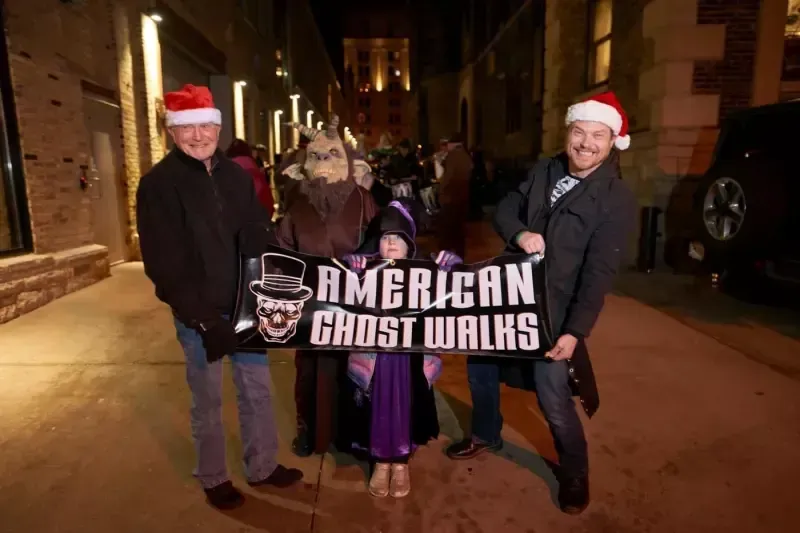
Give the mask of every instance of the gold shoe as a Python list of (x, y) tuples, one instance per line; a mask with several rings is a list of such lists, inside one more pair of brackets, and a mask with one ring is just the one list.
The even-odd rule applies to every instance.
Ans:
[(409, 468), (407, 464), (391, 464), (392, 471), (389, 492), (393, 498), (402, 498), (406, 496), (410, 493), (411, 486)]
[(391, 475), (390, 464), (386, 463), (376, 463), (369, 485), (369, 493), (376, 497), (386, 497), (389, 493), (390, 477)]

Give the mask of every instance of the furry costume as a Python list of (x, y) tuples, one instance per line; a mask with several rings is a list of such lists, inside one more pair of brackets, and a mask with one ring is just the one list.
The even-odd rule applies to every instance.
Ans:
[[(378, 211), (370, 193), (356, 183), (357, 176), (369, 171), (367, 163), (353, 158), (351, 151), (347, 150), (338, 133), (338, 118), (334, 116), (325, 131), (313, 129), (300, 124), (293, 125), (309, 139), (304, 162), (292, 164), (284, 170), (284, 174), (300, 182), (294, 187), (285, 215), (278, 226), (277, 236), (280, 246), (303, 253), (325, 257), (341, 257), (358, 249), (362, 242), (366, 227)], [(340, 362), (346, 362), (346, 353), (328, 352), (298, 351), (296, 357), (295, 399), (297, 407), (298, 437), (293, 446), (297, 455), (306, 455), (315, 450), (319, 453), (326, 451), (334, 436), (335, 420), (332, 405), (337, 399), (337, 378)]]

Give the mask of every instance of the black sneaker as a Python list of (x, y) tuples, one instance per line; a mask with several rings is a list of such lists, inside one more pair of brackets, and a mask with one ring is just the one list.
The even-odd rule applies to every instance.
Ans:
[(234, 487), (231, 481), (227, 481), (209, 489), (204, 489), (208, 502), (217, 509), (224, 510), (231, 510), (240, 507), (244, 502), (244, 497), (240, 491)]
[(589, 492), (589, 481), (587, 476), (575, 477), (562, 479), (559, 484), (559, 493), (558, 497), (561, 510), (565, 513), (572, 515), (577, 515), (582, 513), (588, 506), (590, 501)]
[(446, 455), (453, 460), (465, 460), (472, 459), (485, 452), (499, 451), (503, 446), (503, 441), (493, 444), (483, 443), (476, 441), (471, 438), (468, 438), (457, 443), (453, 444), (446, 449)]
[(303, 474), (300, 470), (292, 468), (287, 468), (279, 464), (272, 473), (266, 478), (260, 481), (254, 482), (250, 482), (249, 485), (253, 487), (268, 486), (273, 486), (279, 488), (287, 488), (303, 479)]
[(303, 430), (298, 430), (298, 433), (292, 443), (292, 450), (295, 455), (299, 457), (308, 457), (312, 455), (314, 451), (313, 440), (308, 432)]

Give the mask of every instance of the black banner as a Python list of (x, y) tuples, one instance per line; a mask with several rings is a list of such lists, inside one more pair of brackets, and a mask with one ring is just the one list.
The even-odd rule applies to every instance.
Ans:
[(395, 352), (452, 353), (523, 357), (541, 357), (552, 345), (552, 335), (541, 291), (544, 266), (528, 255), (501, 256), (480, 263), (455, 266), (451, 272), (441, 272), (433, 261), (376, 259), (369, 262), (366, 271), (356, 275), (338, 260), (302, 254), (271, 246), (262, 257), (242, 259), (238, 300), (233, 322), (241, 341), (239, 348), (244, 351), (263, 351), (270, 348)]

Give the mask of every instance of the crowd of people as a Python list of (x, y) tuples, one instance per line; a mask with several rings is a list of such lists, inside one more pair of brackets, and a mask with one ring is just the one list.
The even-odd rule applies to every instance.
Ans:
[[(308, 254), (339, 259), (358, 274), (376, 257), (391, 260), (417, 257), (417, 239), (423, 208), (411, 198), (375, 194), (377, 183), (385, 186), (367, 161), (342, 141), (335, 116), (323, 131), (296, 124), (304, 144), (280, 162), (272, 181), (281, 176), (282, 200), (277, 203), (258, 151), (237, 139), (224, 154), (218, 147), (221, 117), (207, 88), (189, 85), (166, 96), (166, 125), (176, 147), (141, 179), (137, 193), (137, 221), (145, 272), (155, 285), (156, 295), (172, 308), (177, 336), (185, 354), (187, 381), (192, 394), (191, 422), (197, 457), (194, 473), (212, 505), (223, 510), (238, 507), (245, 498), (228, 478), (222, 417), (222, 359), (230, 357), (236, 389), (246, 478), (251, 486), (287, 487), (302, 480), (302, 472), (276, 463), (278, 440), (274, 420), (267, 354), (239, 352), (231, 318), (238, 293), (239, 256), (259, 257), (269, 244)], [(629, 145), (626, 115), (612, 93), (604, 93), (568, 108), (564, 151), (539, 161), (522, 184), (498, 202), (494, 223), (510, 254), (538, 254), (546, 264), (555, 343), (543, 359), (521, 361), (503, 358), (469, 357), (468, 378), (473, 404), (471, 435), (446, 449), (450, 459), (463, 460), (502, 448), (499, 383), (535, 390), (540, 408), (550, 426), (558, 453), (559, 505), (564, 512), (578, 514), (589, 505), (589, 470), (586, 440), (573, 398), (576, 394), (584, 411), (591, 417), (600, 403), (585, 342), (601, 310), (624, 251), (635, 213), (635, 198), (620, 178), (616, 153)], [(412, 490), (409, 462), (416, 450), (440, 434), (432, 386), (444, 370), (438, 354), (310, 351), (296, 352), (295, 404), (298, 430), (291, 447), (297, 456), (326, 453), (330, 445), (368, 458), (374, 467), (367, 488), (375, 497), (404, 497)], [(429, 161), (438, 184), (439, 252), (430, 257), (445, 272), (462, 262), (465, 251), (465, 223), (470, 213), (469, 184), (474, 162), (455, 133)], [(410, 144), (402, 143), (392, 164), (410, 177), (420, 170)], [(276, 202), (281, 211), (277, 224), (272, 221)]]

